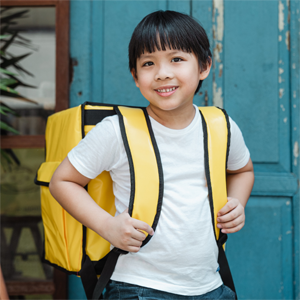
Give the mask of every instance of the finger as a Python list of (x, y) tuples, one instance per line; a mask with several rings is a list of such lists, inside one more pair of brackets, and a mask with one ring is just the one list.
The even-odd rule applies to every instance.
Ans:
[(132, 224), (135, 229), (144, 231), (149, 234), (152, 235), (154, 234), (154, 230), (146, 223), (142, 221), (135, 219), (131, 219), (133, 220)]
[(217, 226), (219, 228), (225, 229), (229, 229), (234, 228), (240, 225), (241, 224), (243, 224), (245, 220), (244, 216), (239, 216), (239, 217), (229, 222), (223, 223), (218, 223)]
[(133, 239), (135, 239), (142, 242), (143, 241), (144, 241), (146, 237), (145, 233), (137, 229), (133, 229), (132, 235), (131, 235)]
[(130, 252), (137, 253), (140, 249), (140, 247), (132, 246), (130, 246), (125, 250)]
[(142, 242), (137, 240), (130, 237), (130, 238), (125, 239), (118, 244), (114, 245), (116, 247), (126, 251), (129, 251), (130, 248), (136, 248), (134, 247), (140, 248), (142, 244)]
[(237, 207), (226, 214), (220, 217), (217, 217), (217, 222), (220, 223), (228, 222), (237, 218), (241, 215), (244, 215), (244, 210), (242, 206), (237, 206)]
[(141, 247), (142, 243), (142, 242), (132, 238), (129, 242), (128, 245), (130, 247)]
[(241, 224), (238, 226), (233, 228), (227, 229), (221, 229), (222, 232), (227, 234), (232, 233), (233, 233), (237, 232), (243, 228), (244, 224), (243, 222), (242, 224)]
[(224, 207), (218, 212), (218, 216), (221, 216), (226, 214), (235, 208), (239, 203), (239, 201), (237, 199), (233, 198), (228, 198), (228, 201)]

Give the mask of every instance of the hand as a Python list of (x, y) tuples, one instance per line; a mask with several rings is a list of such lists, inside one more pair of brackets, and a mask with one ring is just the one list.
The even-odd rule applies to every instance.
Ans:
[(241, 230), (245, 223), (245, 217), (244, 208), (239, 201), (239, 200), (234, 198), (228, 197), (228, 201), (226, 205), (218, 212), (217, 217), (217, 227), (220, 228), (223, 233), (233, 233), (238, 231)]
[(127, 208), (123, 213), (115, 217), (112, 217), (108, 220), (106, 228), (106, 235), (104, 238), (110, 242), (114, 246), (123, 250), (131, 252), (137, 252), (139, 251), (143, 241), (145, 240), (146, 236), (141, 230), (146, 232), (151, 235), (155, 234), (153, 230), (147, 223), (130, 217), (129, 213)]

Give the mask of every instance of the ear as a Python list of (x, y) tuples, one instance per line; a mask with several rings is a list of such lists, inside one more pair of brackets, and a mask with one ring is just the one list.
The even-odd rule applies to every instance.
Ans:
[(211, 57), (207, 62), (206, 67), (206, 69), (201, 71), (200, 69), (199, 80), (204, 80), (209, 74), (211, 69), (212, 63)]
[(131, 72), (133, 78), (137, 87), (139, 88), (139, 86), (137, 78), (137, 74), (135, 69), (132, 69)]

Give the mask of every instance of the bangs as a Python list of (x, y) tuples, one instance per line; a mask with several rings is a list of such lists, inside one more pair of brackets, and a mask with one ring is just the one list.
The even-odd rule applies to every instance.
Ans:
[(160, 22), (157, 24), (147, 24), (140, 36), (138, 38), (139, 42), (136, 46), (135, 52), (137, 57), (139, 57), (146, 52), (151, 53), (157, 51), (164, 51), (168, 49), (180, 50), (186, 52), (192, 52), (191, 46), (191, 42), (188, 37), (188, 34), (185, 32), (178, 31), (178, 28), (175, 28), (174, 24), (167, 24), (164, 22)]

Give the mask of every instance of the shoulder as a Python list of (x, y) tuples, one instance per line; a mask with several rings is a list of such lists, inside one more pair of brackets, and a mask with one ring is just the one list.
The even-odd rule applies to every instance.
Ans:
[(122, 136), (120, 134), (119, 123), (119, 119), (117, 115), (113, 115), (115, 116), (110, 116), (103, 119), (101, 122), (97, 123), (95, 127), (89, 131), (85, 138), (82, 140), (86, 140), (88, 143), (92, 139), (98, 141), (102, 143), (105, 140), (110, 140), (115, 141)]
[(121, 136), (119, 127), (119, 123), (118, 116), (114, 115), (115, 116), (110, 116), (105, 118), (94, 126), (79, 143), (75, 148), (75, 153), (79, 151), (82, 152), (88, 151), (90, 152), (94, 151), (95, 153), (99, 151), (105, 151), (110, 148), (115, 149), (121, 141)]
[(89, 178), (94, 178), (104, 170), (109, 171), (119, 158), (122, 150), (122, 143), (120, 131), (118, 128), (119, 121), (117, 116), (110, 116), (112, 117), (107, 117), (97, 124), (94, 128), (89, 131), (85, 137), (80, 141), (78, 145), (69, 152), (68, 157), (72, 165), (83, 175)]
[(228, 117), (228, 118), (230, 126), (230, 130), (231, 138), (238, 138), (236, 137), (240, 138), (242, 135), (242, 133), (239, 127), (235, 121), (229, 116)]
[(105, 118), (100, 122), (96, 124), (95, 129), (98, 130), (102, 130), (102, 128), (104, 128), (110, 130), (115, 130), (119, 128), (119, 119), (117, 115), (112, 115), (114, 116), (109, 116)]
[(230, 126), (230, 132), (231, 144), (235, 144), (234, 145), (242, 143), (243, 144), (245, 143), (243, 135), (241, 130), (237, 123), (229, 116), (228, 117), (228, 118)]
[(235, 121), (230, 117), (229, 116), (230, 130), (230, 144), (228, 162), (228, 169), (233, 171), (241, 168), (245, 166), (248, 162), (250, 158), (250, 153), (245, 143), (245, 141), (242, 133), (239, 127)]

